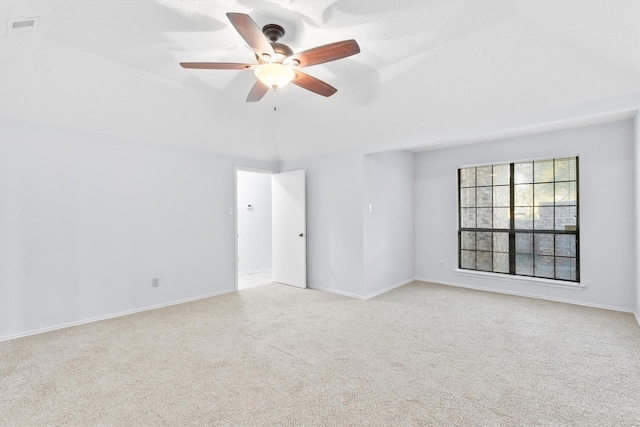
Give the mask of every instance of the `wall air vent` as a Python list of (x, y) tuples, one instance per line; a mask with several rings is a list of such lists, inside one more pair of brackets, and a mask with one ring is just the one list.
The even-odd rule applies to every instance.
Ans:
[(30, 17), (21, 19), (13, 20), (7, 22), (7, 37), (20, 36), (34, 33), (37, 29), (39, 21), (39, 17)]

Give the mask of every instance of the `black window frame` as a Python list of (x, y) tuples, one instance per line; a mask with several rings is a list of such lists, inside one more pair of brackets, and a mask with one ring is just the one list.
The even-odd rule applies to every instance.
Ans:
[[(458, 168), (458, 269), (468, 271), (475, 271), (512, 276), (526, 277), (576, 283), (580, 284), (580, 207), (579, 174), (579, 156), (575, 156), (510, 162), (463, 167)], [(552, 181), (544, 181), (536, 182), (533, 177), (531, 181), (532, 191), (536, 184), (548, 184), (553, 183), (554, 192), (553, 213), (553, 229), (538, 229), (533, 226), (525, 229), (516, 227), (516, 209), (515, 190), (516, 186), (515, 179), (515, 164), (522, 165), (530, 162), (535, 169), (535, 162), (547, 162), (553, 161), (554, 176)], [(477, 178), (478, 168), (495, 167), (509, 165), (509, 228), (494, 228), (495, 217), (493, 212), (496, 207), (494, 203), (494, 187), (500, 186), (505, 188), (506, 184), (496, 184), (493, 177), (491, 185), (478, 185)], [(556, 229), (556, 207), (572, 207), (573, 205), (558, 204), (556, 197), (557, 183), (570, 183), (575, 181), (575, 212), (576, 219), (574, 228)], [(519, 253), (523, 256), (528, 255), (532, 256), (531, 267), (531, 274), (525, 274), (517, 272), (517, 264), (516, 235), (531, 234), (531, 250), (530, 254)], [(479, 227), (477, 223), (478, 208), (478, 188), (491, 188), (491, 198), (492, 219), (491, 228)], [(495, 271), (495, 237), (495, 233), (508, 233), (508, 272), (502, 271)], [(463, 227), (463, 209), (471, 209), (462, 205), (462, 189), (463, 189), (475, 188), (474, 203), (476, 219), (476, 227)], [(575, 159), (575, 179), (555, 180), (556, 161)], [(557, 236), (570, 235), (575, 236), (575, 256), (558, 255)], [(575, 259), (575, 278), (558, 277), (557, 258)], [(535, 242), (543, 240), (537, 236), (553, 236), (553, 255), (546, 255), (536, 254)], [(536, 257), (545, 258), (553, 257), (553, 275), (536, 275)], [(478, 250), (477, 233), (491, 233), (491, 250)], [(462, 170), (475, 168), (475, 186), (462, 187)], [(478, 269), (477, 258), (479, 252), (483, 254), (491, 253), (492, 270)], [(475, 268), (463, 267), (463, 251), (474, 252)], [(472, 232), (475, 249), (463, 249), (463, 232)], [(536, 208), (534, 199), (531, 208)], [(532, 177), (536, 173), (532, 168)], [(552, 207), (548, 205), (543, 207)]]

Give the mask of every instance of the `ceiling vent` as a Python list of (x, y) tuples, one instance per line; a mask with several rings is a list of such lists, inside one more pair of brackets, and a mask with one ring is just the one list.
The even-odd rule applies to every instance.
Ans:
[(38, 29), (39, 17), (30, 17), (21, 19), (9, 21), (7, 23), (7, 37), (21, 36), (34, 33)]

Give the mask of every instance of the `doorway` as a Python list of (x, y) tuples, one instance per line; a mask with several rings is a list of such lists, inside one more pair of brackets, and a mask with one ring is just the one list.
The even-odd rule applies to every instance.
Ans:
[(302, 288), (307, 288), (306, 265), (306, 177), (305, 170), (297, 170), (279, 173), (274, 171), (236, 167), (236, 290), (242, 290), (274, 282)]
[(272, 171), (252, 169), (236, 168), (236, 200), (237, 242), (237, 290), (244, 290), (273, 282), (272, 229)]

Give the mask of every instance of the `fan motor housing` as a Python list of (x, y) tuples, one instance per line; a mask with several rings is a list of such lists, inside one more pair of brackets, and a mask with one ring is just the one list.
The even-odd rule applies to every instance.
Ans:
[(281, 60), (289, 56), (293, 55), (293, 52), (291, 48), (281, 43), (272, 42), (271, 44), (276, 55)]

